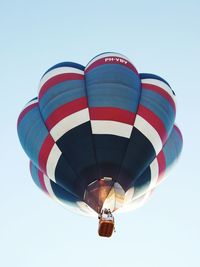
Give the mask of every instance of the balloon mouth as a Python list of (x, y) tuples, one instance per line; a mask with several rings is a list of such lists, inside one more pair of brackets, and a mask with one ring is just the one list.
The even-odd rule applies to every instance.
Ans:
[(110, 177), (104, 177), (102, 178), (94, 181), (88, 185), (85, 191), (83, 201), (91, 208), (96, 212), (100, 214), (103, 209), (107, 209), (113, 212), (119, 209), (123, 206), (125, 199), (125, 195), (126, 193), (120, 184)]
[(89, 184), (86, 189), (84, 195), (84, 200), (87, 205), (88, 205), (99, 214), (101, 211), (105, 201), (111, 190), (113, 186), (114, 181), (113, 180), (111, 177), (103, 177), (103, 178), (96, 180)]

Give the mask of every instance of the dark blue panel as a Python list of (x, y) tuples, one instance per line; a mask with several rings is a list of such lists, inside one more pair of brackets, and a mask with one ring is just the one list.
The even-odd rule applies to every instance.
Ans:
[(58, 199), (64, 203), (68, 204), (66, 205), (70, 205), (75, 206), (76, 205), (76, 201), (80, 201), (81, 199), (72, 194), (65, 190), (63, 188), (52, 181), (49, 182), (51, 182), (51, 186), (54, 193)]
[(80, 197), (80, 193), (76, 186), (77, 178), (76, 174), (75, 173), (70, 166), (66, 160), (66, 159), (63, 154), (62, 154), (56, 166), (55, 175), (56, 179), (56, 183), (58, 184), (67, 191), (68, 191), (75, 195)]
[(159, 76), (158, 76), (154, 74), (145, 73), (140, 73), (139, 75), (141, 80), (142, 79), (154, 79), (159, 80), (163, 82), (169, 86), (173, 94), (175, 95), (175, 93), (171, 88), (168, 82)]
[(151, 178), (151, 174), (150, 167), (147, 167), (147, 169), (131, 184), (131, 188), (133, 185), (134, 189), (134, 197), (136, 197), (140, 195), (145, 194), (150, 184)]
[(63, 62), (59, 63), (55, 65), (50, 68), (44, 73), (42, 77), (47, 73), (52, 70), (57, 68), (64, 67), (71, 67), (79, 69), (84, 71), (85, 67), (77, 63), (71, 62)]
[(34, 98), (27, 102), (27, 104), (33, 101), (38, 99), (38, 97), (34, 97)]
[(96, 164), (96, 159), (93, 142), (92, 138), (90, 122), (87, 122), (69, 131), (58, 140), (57, 144), (69, 164), (77, 174), (77, 179), (76, 183), (79, 188), (80, 192), (79, 193), (83, 194), (86, 187), (89, 183), (99, 178), (98, 168)]
[(100, 173), (100, 177), (111, 177), (115, 180), (117, 179), (126, 149), (127, 145), (128, 145), (129, 139), (113, 135), (99, 135), (95, 134), (94, 137), (95, 147), (96, 151), (96, 155)]
[(117, 181), (121, 184), (125, 191), (129, 189), (133, 183), (137, 180), (137, 178), (141, 176), (145, 170), (153, 160), (155, 157), (155, 151), (150, 141), (138, 130), (134, 127), (131, 136), (124, 159), (121, 169), (119, 177)]
[[(51, 187), (54, 193), (58, 199), (65, 203), (69, 205), (72, 204), (73, 207), (76, 203), (76, 201), (80, 200), (81, 199), (77, 197), (71, 193), (65, 190), (60, 186), (54, 182), (50, 180)], [(31, 173), (33, 180), (38, 187), (43, 191), (43, 189), (40, 183), (40, 182), (38, 174), (38, 169), (35, 165), (31, 163)], [(48, 179), (47, 176), (46, 179)]]

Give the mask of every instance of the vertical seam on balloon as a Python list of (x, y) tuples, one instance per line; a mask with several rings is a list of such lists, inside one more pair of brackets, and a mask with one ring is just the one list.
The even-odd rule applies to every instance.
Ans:
[[(138, 104), (136, 112), (136, 114), (135, 119), (137, 119), (136, 118), (140, 104), (141, 99), (142, 95), (142, 82), (139, 84), (141, 85), (140, 88), (140, 96), (138, 100)], [(143, 172), (139, 173), (141, 174), (136, 177), (138, 178), (135, 178), (135, 182), (139, 179), (142, 174), (146, 171), (149, 166), (146, 166), (148, 167), (144, 169)], [(173, 128), (173, 123), (171, 129), (167, 134), (168, 137), (169, 137), (170, 134)], [(167, 140), (169, 138), (167, 138), (166, 138), (165, 142), (162, 143), (162, 146), (163, 148)], [(149, 164), (150, 165), (157, 156), (156, 154), (155, 156)], [(127, 146), (127, 149), (131, 139), (131, 138), (130, 136), (129, 142)], [(133, 132), (135, 121), (135, 120), (134, 120), (133, 128), (132, 130)], [(126, 151), (124, 155), (125, 156), (127, 151), (126, 149)], [(123, 162), (121, 166), (122, 168), (123, 164)], [(150, 183), (151, 181), (151, 176), (150, 178)], [(140, 80), (141, 82), (141, 79), (139, 75)], [(129, 186), (131, 184), (130, 182)], [(169, 87), (171, 88), (170, 85)], [(132, 132), (131, 133), (132, 135)], [(120, 176), (120, 173), (119, 174)]]
[[(77, 176), (78, 178), (79, 176), (69, 163), (69, 162), (64, 154), (60, 149), (54, 139), (50, 132), (50, 131), (47, 126), (46, 124), (40, 108), (39, 101), (39, 97), (38, 100), (38, 110), (40, 114), (42, 120), (49, 134), (52, 138), (54, 141), (54, 145), (55, 143), (58, 148), (62, 153), (61, 155), (63, 155), (63, 156), (71, 169), (74, 174), (75, 174), (77, 180)], [(77, 196), (77, 195), (73, 193), (73, 195), (79, 198), (81, 197), (79, 196)], [(62, 188), (65, 190), (66, 190), (64, 187)], [(49, 179), (51, 179), (50, 176)], [(60, 186), (62, 187), (61, 184)], [(71, 190), (70, 192), (72, 193)]]
[[(90, 125), (91, 129), (92, 139), (94, 154), (96, 162), (96, 165), (98, 169), (97, 171), (99, 179), (101, 178), (100, 175), (100, 170), (99, 165), (97, 159), (96, 149), (94, 141), (93, 133), (92, 132), (92, 128), (90, 114), (90, 109), (88, 99), (87, 84), (85, 73), (85, 69), (84, 71), (84, 78), (85, 86), (86, 94), (88, 105), (88, 109), (90, 121)], [(114, 186), (115, 180), (112, 180), (112, 184), (113, 183), (105, 199), (107, 198), (110, 193), (110, 192)], [(103, 206), (102, 204), (102, 206), (101, 209)]]
[(94, 155), (96, 163), (97, 168), (97, 172), (96, 170), (98, 176), (97, 176), (99, 180), (100, 176), (100, 172), (99, 165), (97, 159), (96, 149), (94, 141), (94, 137), (92, 131), (91, 119), (90, 114), (90, 110), (88, 98), (87, 83), (85, 73), (85, 69), (84, 72), (84, 76), (85, 92), (87, 100), (88, 109), (89, 119), (90, 124), (91, 136), (92, 143)]
[[(121, 171), (124, 160), (125, 154), (126, 156), (127, 150), (130, 142), (131, 134), (129, 140), (129, 141), (125, 149), (124, 155), (120, 165), (119, 168), (118, 174), (116, 178), (114, 180), (113, 178), (113, 182), (112, 180), (113, 184), (109, 191), (107, 197), (114, 186), (115, 182), (117, 182)], [(140, 88), (140, 94), (138, 98), (139, 99), (137, 109), (138, 110), (139, 105), (141, 97), (141, 85)], [(134, 126), (136, 116), (134, 118), (133, 124)], [(115, 195), (115, 205), (116, 203), (116, 193)], [(135, 73), (137, 76), (138, 74), (138, 77), (140, 80), (139, 76), (138, 72), (137, 74)], [(132, 129), (131, 133), (132, 135), (133, 127)], [(136, 110), (136, 112), (135, 115), (137, 112)]]
[(138, 99), (138, 103), (137, 108), (135, 114), (134, 123), (133, 121), (133, 126), (129, 140), (124, 153), (122, 162), (121, 162), (118, 175), (116, 181), (117, 182), (121, 173), (123, 164), (125, 159), (125, 157), (127, 153), (131, 138), (134, 127), (135, 121), (139, 107), (140, 102), (142, 93), (142, 87), (141, 80), (139, 76), (139, 75), (138, 73), (138, 77), (140, 80), (140, 86), (139, 90), (140, 88), (140, 93)]

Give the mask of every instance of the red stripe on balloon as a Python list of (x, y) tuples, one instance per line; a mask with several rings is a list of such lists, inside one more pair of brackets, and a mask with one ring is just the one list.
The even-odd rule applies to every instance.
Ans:
[(158, 155), (157, 154), (157, 158), (159, 169), (159, 176), (157, 182), (157, 183), (162, 182), (160, 181), (164, 178), (164, 174), (166, 169), (166, 163), (165, 156), (163, 151), (162, 149)]
[(43, 190), (43, 191), (49, 195), (49, 193), (46, 187), (44, 180), (44, 175), (39, 169), (38, 171), (38, 175), (40, 184)]
[(52, 135), (48, 135), (44, 141), (42, 145), (40, 150), (38, 159), (39, 167), (46, 175), (46, 165), (49, 155), (54, 144), (55, 143), (52, 137), (50, 136)]
[(182, 141), (183, 139), (183, 137), (181, 132), (179, 128), (175, 125), (174, 124), (174, 129), (178, 134), (180, 137)]
[(163, 122), (162, 121), (157, 115), (150, 110), (143, 106), (144, 105), (139, 105), (139, 107), (137, 113), (139, 115), (152, 125), (155, 130), (156, 130), (159, 135), (161, 139), (163, 144), (166, 142), (168, 136), (167, 133), (166, 129)]
[(72, 73), (63, 73), (65, 74), (60, 74), (53, 77), (46, 81), (41, 88), (39, 94), (39, 98), (42, 98), (45, 93), (46, 93), (48, 89), (62, 82), (68, 81), (71, 80), (84, 80), (84, 75), (80, 74)]
[[(44, 181), (44, 177), (42, 172), (38, 169), (37, 170), (37, 174), (39, 179), (38, 179), (42, 189), (44, 190), (42, 191), (45, 191), (48, 195), (48, 192)], [(31, 175), (32, 173), (32, 168), (36, 168), (30, 160), (29, 168), (30, 168)]]
[(38, 104), (39, 103), (34, 103), (32, 104), (31, 104), (24, 109), (21, 113), (19, 117), (17, 123), (17, 127), (19, 124), (29, 111), (35, 108)]
[(142, 83), (142, 88), (144, 89), (153, 91), (159, 94), (165, 98), (171, 105), (174, 111), (176, 111), (176, 108), (175, 103), (172, 97), (163, 89), (161, 88), (163, 87), (159, 87), (159, 86), (146, 83)]
[(135, 118), (135, 114), (129, 111), (118, 108), (106, 107), (91, 107), (90, 109), (89, 107), (90, 119), (93, 120), (107, 120), (120, 122), (125, 123), (131, 125), (135, 124), (134, 123)]
[(53, 112), (51, 114), (47, 119), (45, 123), (47, 127), (49, 130), (53, 128), (57, 123), (66, 117), (70, 115), (88, 107), (87, 100), (87, 98), (86, 97), (82, 97), (67, 103), (63, 105), (58, 108)]
[(127, 60), (121, 57), (109, 56), (110, 55), (106, 56), (105, 57), (98, 60), (97, 60), (93, 63), (87, 67), (86, 66), (85, 73), (86, 73), (95, 68), (101, 66), (99, 65), (104, 65), (115, 64), (124, 66), (130, 69), (135, 73), (138, 75), (138, 73), (135, 67)]

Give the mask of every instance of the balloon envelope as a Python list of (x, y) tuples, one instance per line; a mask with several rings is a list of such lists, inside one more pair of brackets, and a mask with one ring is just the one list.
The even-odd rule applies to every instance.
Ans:
[(119, 53), (103, 53), (92, 59), (86, 67), (72, 62), (63, 62), (52, 67), (44, 74), (40, 81), (38, 96), (30, 101), (25, 107), (18, 118), (18, 135), (23, 148), (30, 159), (30, 170), (35, 184), (52, 198), (67, 207), (83, 214), (94, 216), (104, 208), (108, 208), (112, 211), (128, 211), (140, 206), (145, 202), (179, 156), (182, 148), (182, 138), (179, 128), (174, 124), (176, 110), (175, 93), (164, 79), (153, 74), (139, 74), (131, 61)]

